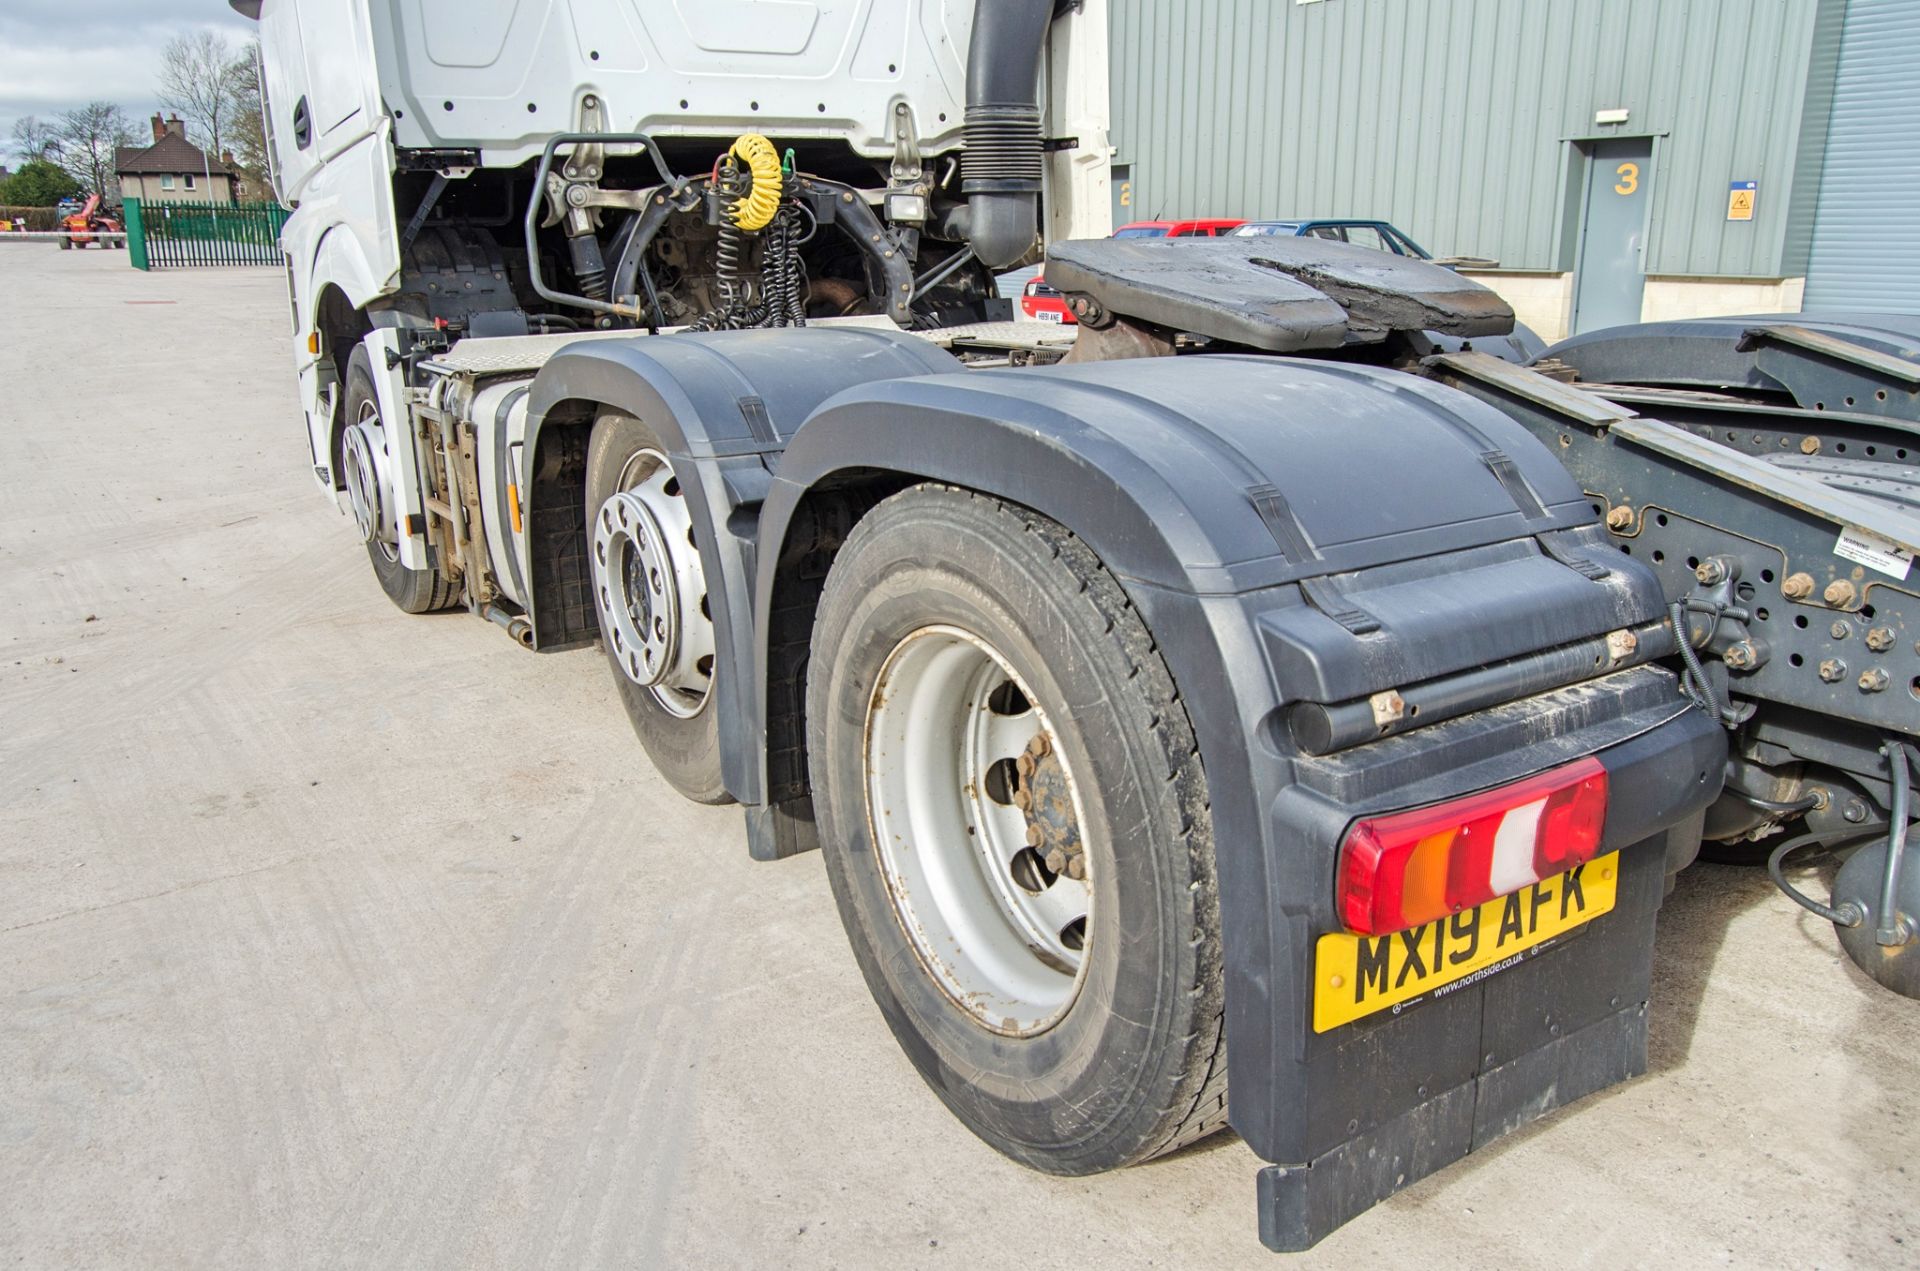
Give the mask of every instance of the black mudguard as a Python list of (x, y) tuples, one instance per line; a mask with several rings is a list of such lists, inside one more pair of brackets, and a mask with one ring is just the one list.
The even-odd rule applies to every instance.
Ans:
[[(1426, 379), (1349, 364), (1221, 355), (942, 375), (868, 383), (822, 404), (787, 445), (762, 513), (755, 593), (760, 721), (768, 716), (766, 635), (778, 592), (780, 546), (809, 499), (877, 469), (983, 490), (1066, 524), (1118, 575), (1166, 658), (1198, 734), (1210, 786), (1226, 951), (1231, 1124), (1271, 1166), (1261, 1177), (1263, 1237), (1276, 1248), (1303, 1248), (1369, 1205), (1524, 1120), (1643, 1069), (1651, 925), (1668, 875), (1692, 842), (1685, 823), (1717, 793), (1726, 744), (1716, 726), (1678, 697), (1669, 674), (1645, 663), (1660, 652), (1661, 589), (1646, 569), (1608, 548), (1590, 503), (1548, 450), (1497, 408)], [(1338, 841), (1355, 816), (1450, 798), (1598, 752), (1617, 790), (1606, 846), (1623, 849), (1621, 905), (1583, 938), (1436, 1000), (1317, 1036), (1309, 1028), (1313, 944), (1338, 927), (1333, 886)], [(1638, 651), (1472, 707), (1436, 724), (1329, 753), (1309, 754), (1296, 742), (1289, 715), (1296, 706), (1362, 701), (1385, 690), (1480, 683), (1474, 677), (1612, 634), (1641, 632)]]
[[(751, 675), (754, 664), (751, 585), (756, 573), (757, 516), (771, 481), (768, 466), (813, 409), (835, 393), (870, 382), (958, 370), (959, 362), (931, 343), (895, 332), (845, 326), (832, 328), (741, 331), (582, 341), (566, 346), (545, 364), (530, 387), (526, 472), (540, 473), (554, 423), (583, 424), (603, 405), (619, 409), (645, 422), (660, 438), (685, 482), (698, 547), (708, 565), (709, 593), (716, 632), (716, 690), (725, 783), (730, 794), (749, 807), (761, 802), (761, 737)], [(584, 515), (575, 490), (543, 491), (533, 483), (528, 512), (537, 531), (545, 519), (558, 523), (551, 551), (531, 543), (528, 588), (536, 648), (549, 650), (587, 645), (598, 635), (594, 608), (586, 592)], [(575, 542), (581, 554), (576, 559), (564, 553)]]

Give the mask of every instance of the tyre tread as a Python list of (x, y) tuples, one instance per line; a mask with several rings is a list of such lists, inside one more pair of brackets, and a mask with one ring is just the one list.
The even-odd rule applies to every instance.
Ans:
[(1227, 1127), (1228, 1099), (1223, 962), (1211, 821), (1204, 768), (1190, 717), (1156, 642), (1117, 579), (1080, 537), (1056, 522), (998, 498), (960, 487), (925, 487), (966, 495), (994, 514), (1011, 518), (1042, 542), (1098, 618), (1129, 666), (1129, 681), (1136, 685), (1150, 715), (1146, 727), (1166, 761), (1166, 796), (1176, 801), (1181, 828), (1179, 838), (1188, 855), (1193, 884), (1192, 929), (1197, 932), (1193, 983), (1186, 989), (1193, 1002), (1194, 1032), (1187, 1036), (1182, 1078), (1163, 1113), (1163, 1135), (1130, 1163), (1140, 1163), (1191, 1145)]

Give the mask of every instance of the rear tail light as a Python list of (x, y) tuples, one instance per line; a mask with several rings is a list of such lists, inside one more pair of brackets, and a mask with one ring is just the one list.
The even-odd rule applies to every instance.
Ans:
[(1379, 935), (1428, 923), (1563, 872), (1598, 855), (1607, 806), (1607, 773), (1596, 759), (1588, 757), (1521, 781), (1434, 806), (1360, 820), (1349, 830), (1341, 849), (1337, 898), (1343, 923), (1356, 934)]

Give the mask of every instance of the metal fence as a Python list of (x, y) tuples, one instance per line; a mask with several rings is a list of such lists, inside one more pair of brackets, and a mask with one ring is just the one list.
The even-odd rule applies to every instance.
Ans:
[(274, 203), (215, 204), (201, 203), (155, 202), (129, 198), (124, 204), (130, 263), (137, 269), (231, 265), (279, 265), (283, 258), (277, 241), (288, 212)]

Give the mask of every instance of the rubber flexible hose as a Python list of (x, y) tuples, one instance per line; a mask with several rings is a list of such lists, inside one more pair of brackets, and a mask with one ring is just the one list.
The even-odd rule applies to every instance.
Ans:
[(1820, 801), (1817, 796), (1810, 795), (1794, 801), (1781, 801), (1764, 798), (1729, 787), (1725, 790), (1726, 794), (1759, 810), (1788, 815), (1800, 814), (1813, 810), (1819, 806)]
[(1884, 869), (1876, 926), (1876, 941), (1884, 946), (1893, 947), (1905, 942), (1906, 933), (1896, 907), (1899, 894), (1899, 879), (1907, 842), (1910, 795), (1911, 760), (1915, 748), (1891, 737), (1881, 748), (1887, 759), (1892, 780), (1888, 858)]
[(728, 153), (744, 163), (752, 180), (748, 192), (735, 200), (728, 213), (736, 226), (743, 231), (756, 232), (766, 227), (779, 209), (782, 193), (782, 169), (780, 155), (772, 142), (760, 134), (743, 134), (735, 140)]
[[(1785, 878), (1783, 870), (1785, 858), (1802, 847), (1818, 842), (1823, 836), (1821, 832), (1811, 832), (1783, 841), (1769, 854), (1767, 865), (1769, 876), (1779, 890), (1803, 908), (1836, 925), (1850, 928), (1863, 924), (1865, 916), (1857, 905), (1847, 901), (1837, 908), (1814, 900), (1798, 890)], [(1835, 849), (1863, 841), (1888, 827), (1884, 825), (1861, 827), (1861, 831), (1831, 845)]]

